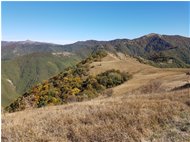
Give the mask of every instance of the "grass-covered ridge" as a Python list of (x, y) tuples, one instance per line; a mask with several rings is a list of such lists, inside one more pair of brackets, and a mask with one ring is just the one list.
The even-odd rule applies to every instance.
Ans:
[(129, 74), (124, 72), (120, 72), (119, 70), (109, 70), (105, 72), (99, 74), (95, 76), (89, 75), (89, 72), (88, 72), (90, 68), (89, 64), (93, 62), (99, 61), (108, 54), (104, 51), (99, 51), (94, 53), (93, 53), (87, 58), (76, 65), (77, 66), (67, 68), (67, 69), (59, 74), (35, 86), (19, 98), (6, 108), (9, 112), (12, 112), (26, 109), (32, 107), (36, 108), (37, 107), (41, 107), (51, 105), (55, 105), (64, 104), (69, 102), (82, 101), (84, 100), (93, 98), (97, 96), (106, 89), (109, 88), (116, 86), (121, 84), (131, 78)]

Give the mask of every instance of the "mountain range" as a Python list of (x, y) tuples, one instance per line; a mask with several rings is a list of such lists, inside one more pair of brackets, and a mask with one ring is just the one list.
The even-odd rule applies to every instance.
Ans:
[(1, 142), (190, 142), (190, 1), (165, 2), (159, 1), (155, 2), (149, 1), (140, 2), (114, 1), (107, 2), (103, 1), (47, 1), (10, 1), (2, 0), (1, 7), (2, 32), (1, 47), (1, 136)]
[[(149, 35), (142, 36), (142, 37), (130, 40), (128, 39), (119, 39), (108, 41), (99, 41), (93, 40), (81, 41), (71, 44), (65, 45), (61, 45), (46, 43), (28, 41), (10, 42), (2, 41), (2, 59), (4, 60), (28, 54), (39, 52), (52, 52), (71, 52), (76, 54), (82, 57), (87, 57), (92, 51), (100, 49), (104, 49), (113, 52), (120, 52), (125, 53), (129, 55), (136, 56), (140, 56), (146, 59), (153, 60), (156, 55), (160, 58), (165, 57), (169, 57), (176, 61), (181, 62), (179, 63), (184, 63), (184, 65), (190, 64), (190, 56), (189, 58), (190, 50), (190, 38), (184, 37), (177, 35), (170, 36), (166, 35), (153, 34), (149, 34)], [(162, 54), (160, 55), (157, 54)]]
[(111, 52), (103, 49), (94, 52), (74, 65), (67, 67), (60, 72), (41, 82), (34, 85), (19, 97), (15, 97), (11, 104), (6, 107), (2, 111), (2, 141), (54, 141), (58, 142), (67, 141), (84, 141), (88, 142), (95, 141), (105, 142), (116, 141), (127, 141), (131, 142), (146, 141), (151, 141), (158, 142), (162, 141), (173, 142), (190, 142), (190, 102), (189, 98), (187, 76), (188, 68), (160, 68), (152, 66), (147, 63), (142, 63), (139, 59), (120, 52)]
[(2, 105), (5, 106), (9, 104), (16, 98), (25, 92), (31, 87), (35, 84), (40, 82), (51, 77), (52, 76), (57, 74), (62, 71), (67, 67), (72, 66), (79, 62), (83, 59), (89, 56), (90, 53), (100, 50), (104, 50), (114, 54), (121, 53), (134, 57), (141, 62), (145, 64), (150, 64), (157, 67), (179, 67), (181, 68), (186, 67), (190, 67), (190, 38), (177, 35), (168, 35), (150, 34), (132, 40), (128, 39), (118, 39), (107, 41), (99, 41), (93, 40), (81, 41), (71, 44), (63, 45), (31, 41), (20, 41), (14, 42), (2, 41), (1, 43), (2, 57), (1, 55), (2, 65)]

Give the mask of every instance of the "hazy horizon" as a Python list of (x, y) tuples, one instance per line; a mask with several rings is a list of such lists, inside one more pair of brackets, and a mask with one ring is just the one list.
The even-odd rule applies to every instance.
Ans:
[[(127, 38), (128, 37), (124, 38), (118, 38), (114, 39), (102, 40), (91, 39), (81, 40), (75, 41), (68, 43), (56, 42), (58, 43), (46, 41), (40, 41), (27, 39), (25, 40), (2, 40), (0, 41), (11, 42), (22, 42), (26, 41), (37, 42), (47, 43), (54, 44), (66, 45), (67, 44), (72, 44), (76, 42), (85, 41), (93, 40), (98, 41), (110, 41), (118, 39), (126, 39), (131, 40), (142, 37), (143, 36), (145, 36), (151, 34), (158, 34), (156, 33), (151, 33), (144, 35), (131, 39)], [(166, 35), (169, 36), (183, 36), (181, 35)], [(184, 36), (182, 37), (190, 38), (189, 36)], [(165, 35), (167, 34), (163, 34), (161, 35)], [(158, 35), (160, 35), (159, 33)]]

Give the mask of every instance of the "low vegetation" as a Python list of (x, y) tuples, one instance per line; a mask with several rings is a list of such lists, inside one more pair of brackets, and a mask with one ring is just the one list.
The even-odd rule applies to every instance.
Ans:
[(100, 99), (100, 98), (88, 101), (59, 106), (54, 106), (31, 110), (24, 111), (16, 113), (8, 113), (3, 115), (2, 124), (2, 142), (14, 141), (16, 142), (23, 141), (54, 141), (58, 142), (67, 141), (77, 142), (81, 141), (92, 142), (92, 141), (105, 142), (126, 141), (133, 142), (145, 141), (156, 142), (190, 142), (190, 110), (188, 90), (181, 90), (183, 91), (168, 92), (149, 94), (145, 94), (139, 93), (130, 95), (129, 93), (124, 95)]
[(88, 74), (89, 68), (89, 64), (93, 62), (99, 61), (108, 54), (104, 51), (100, 51), (100, 52), (91, 53), (93, 54), (87, 58), (76, 65), (76, 66), (65, 69), (65, 71), (35, 86), (30, 90), (20, 97), (14, 102), (7, 107), (5, 108), (10, 112), (12, 112), (27, 109), (25, 108), (36, 107), (42, 107), (50, 105), (56, 105), (63, 104), (71, 102), (82, 101), (87, 99), (91, 99), (96, 97), (103, 91), (108, 88), (112, 88), (113, 87), (121, 84), (130, 79), (131, 77), (128, 73), (122, 72), (118, 70), (109, 70), (105, 72), (101, 73), (96, 76), (92, 76)]

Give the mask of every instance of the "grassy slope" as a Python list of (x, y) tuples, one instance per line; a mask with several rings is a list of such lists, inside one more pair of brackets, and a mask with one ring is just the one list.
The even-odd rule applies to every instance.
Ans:
[(114, 141), (129, 141), (131, 142), (143, 140), (153, 140), (156, 142), (165, 141), (186, 142), (190, 141), (190, 130), (189, 126), (190, 118), (190, 106), (186, 105), (189, 98), (186, 91), (181, 91), (177, 92), (173, 92), (169, 93), (145, 95), (141, 94), (125, 95), (100, 99), (79, 103), (75, 103), (67, 105), (48, 107), (40, 109), (23, 111), (15, 113), (7, 114), (3, 115), (2, 120), (2, 140), (7, 141), (5, 140), (14, 141), (55, 141), (59, 142), (66, 141), (84, 141), (88, 142), (93, 141), (107, 142)]
[[(90, 71), (91, 74), (97, 74), (106, 70), (113, 68), (127, 71), (133, 74), (133, 78), (125, 84), (113, 88), (114, 93), (112, 97), (102, 97), (89, 101), (60, 106), (55, 106), (38, 109), (23, 111), (9, 114), (7, 113), (2, 116), (2, 136), (4, 141), (8, 140), (15, 141), (94, 141), (138, 141), (142, 140), (167, 141), (173, 141), (186, 142), (190, 141), (190, 131), (189, 127), (190, 118), (189, 95), (187, 90), (172, 92), (168, 92), (167, 89), (170, 89), (185, 83), (187, 79), (185, 75), (186, 69), (160, 69), (143, 64), (141, 64), (134, 59), (129, 57), (125, 57), (120, 53), (119, 58), (110, 54), (104, 58), (102, 62), (97, 62), (92, 64), (93, 67)], [(150, 81), (155, 79), (161, 83), (161, 86), (151, 87), (149, 83)], [(149, 88), (151, 93), (145, 93), (138, 88)], [(158, 92), (156, 92), (158, 87), (160, 88)]]
[[(63, 69), (76, 63), (80, 60), (79, 58), (73, 55), (69, 57), (60, 57), (52, 55), (48, 53), (44, 54), (40, 53), (36, 54), (32, 54), (20, 57), (13, 60), (3, 61), (2, 62), (2, 105), (5, 106), (7, 105), (32, 86), (38, 82), (47, 79), (63, 70)], [(7, 79), (11, 80), (14, 86), (11, 85), (7, 80)]]
[(177, 86), (182, 84), (186, 82), (187, 78), (185, 73), (190, 69), (177, 69), (179, 68), (171, 69), (170, 68), (164, 69), (158, 68), (145, 64), (141, 64), (135, 59), (129, 56), (125, 56), (124, 54), (120, 53), (117, 58), (114, 54), (110, 54), (101, 61), (103, 62), (96, 62), (91, 64), (92, 67), (90, 72), (94, 75), (109, 69), (117, 69), (119, 70), (128, 72), (133, 75), (133, 79), (132, 79), (125, 83), (121, 85), (116, 87), (113, 89), (115, 94), (121, 94), (134, 90), (147, 83), (151, 80), (159, 79), (166, 87), (166, 89), (170, 89), (172, 88), (171, 84), (172, 84), (174, 88), (175, 84)]

